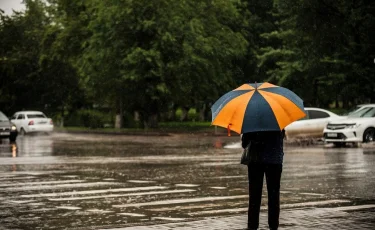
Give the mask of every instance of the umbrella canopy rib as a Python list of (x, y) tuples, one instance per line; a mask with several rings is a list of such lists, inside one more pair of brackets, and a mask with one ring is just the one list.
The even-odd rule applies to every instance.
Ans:
[(247, 90), (235, 90), (237, 91), (232, 91), (228, 93), (227, 93), (217, 100), (212, 107), (212, 121), (214, 121), (220, 112), (229, 102), (237, 97), (238, 97), (251, 91)]
[[(296, 105), (290, 100), (284, 97), (277, 94), (271, 93), (260, 90), (258, 91), (268, 103), (270, 106), (276, 118), (280, 128), (281, 129), (285, 128), (286, 126), (294, 121), (299, 119), (305, 117), (305, 113)], [(288, 110), (284, 109), (288, 107)]]
[(303, 101), (293, 92), (289, 90), (282, 87), (275, 87), (273, 88), (268, 88), (262, 89), (263, 91), (270, 92), (276, 94), (278, 94), (289, 99), (290, 100), (297, 106), (302, 110), (304, 110), (304, 108)]

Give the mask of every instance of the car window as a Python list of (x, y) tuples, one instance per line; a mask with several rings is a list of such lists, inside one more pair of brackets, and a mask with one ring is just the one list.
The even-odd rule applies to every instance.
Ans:
[(375, 108), (373, 108), (367, 111), (367, 112), (362, 115), (362, 117), (375, 117)]
[(28, 114), (27, 117), (30, 118), (44, 118), (47, 117), (43, 114)]
[(306, 116), (298, 120), (299, 121), (308, 120), (309, 119), (309, 115), (307, 111), (306, 112)]
[(309, 115), (309, 119), (317, 119), (326, 118), (330, 117), (328, 113), (322, 111), (314, 110), (308, 110)]
[(23, 114), (19, 114), (17, 118), (17, 120), (25, 119), (25, 115)]
[(0, 114), (0, 121), (8, 121), (8, 119), (1, 111)]
[(375, 108), (373, 107), (367, 107), (369, 108), (365, 108), (355, 112), (349, 115), (349, 117), (359, 118), (362, 117), (374, 117)]
[(13, 120), (17, 118), (17, 115), (15, 113), (11, 118), (11, 120)]

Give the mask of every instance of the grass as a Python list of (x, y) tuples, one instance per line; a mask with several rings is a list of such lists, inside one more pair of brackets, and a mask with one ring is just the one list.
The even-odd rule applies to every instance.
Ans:
[(212, 133), (219, 132), (221, 133), (227, 130), (219, 127), (211, 126), (211, 122), (160, 122), (158, 128), (151, 128), (147, 129), (139, 128), (124, 128), (120, 129), (110, 128), (98, 128), (92, 129), (94, 128), (80, 127), (55, 127), (55, 131), (66, 132), (82, 132), (103, 133), (135, 133), (156, 132), (160, 133), (173, 132), (183, 133), (188, 132), (207, 132)]

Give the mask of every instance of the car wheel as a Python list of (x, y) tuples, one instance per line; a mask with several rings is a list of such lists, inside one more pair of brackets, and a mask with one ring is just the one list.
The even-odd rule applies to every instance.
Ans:
[(22, 128), (20, 130), (20, 135), (23, 135), (21, 136), (26, 135), (26, 131)]
[(375, 138), (375, 129), (373, 128), (369, 128), (367, 129), (366, 129), (363, 135), (363, 141), (364, 143), (373, 142)]

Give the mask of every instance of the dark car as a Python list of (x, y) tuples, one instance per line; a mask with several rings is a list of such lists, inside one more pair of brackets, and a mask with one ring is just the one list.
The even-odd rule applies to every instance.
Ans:
[(15, 125), (11, 123), (7, 116), (5, 116), (0, 110), (0, 138), (9, 138), (10, 141), (13, 142), (15, 141), (18, 134), (17, 130)]

